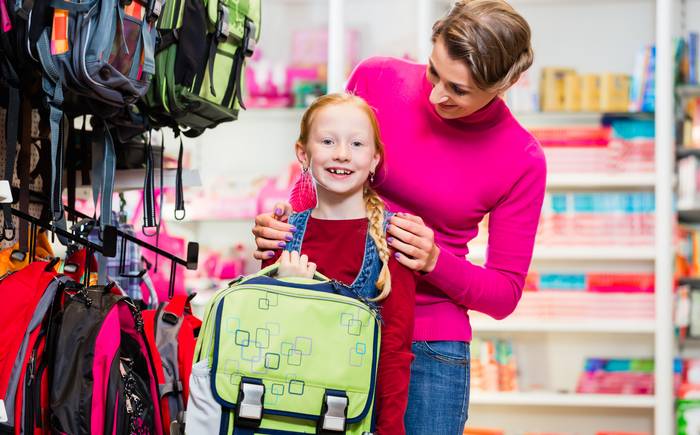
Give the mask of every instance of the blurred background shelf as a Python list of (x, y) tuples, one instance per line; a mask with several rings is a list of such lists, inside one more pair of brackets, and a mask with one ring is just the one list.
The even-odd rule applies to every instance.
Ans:
[(630, 408), (653, 409), (655, 405), (655, 397), (643, 395), (624, 395), (557, 393), (535, 392), (514, 392), (510, 393), (502, 392), (492, 392), (472, 391), (470, 399), (470, 405), (520, 406), (534, 407), (541, 406), (549, 407), (612, 408)]

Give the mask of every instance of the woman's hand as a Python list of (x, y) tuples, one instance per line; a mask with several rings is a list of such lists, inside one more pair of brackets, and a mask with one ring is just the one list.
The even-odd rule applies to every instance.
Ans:
[(398, 213), (391, 218), (388, 228), (389, 237), (387, 239), (388, 245), (398, 251), (395, 255), (399, 263), (415, 271), (427, 273), (432, 271), (435, 267), (440, 251), (439, 247), (435, 243), (433, 230), (427, 227), (421, 218), (407, 213)]
[(255, 241), (257, 249), (254, 253), (254, 257), (259, 260), (269, 259), (274, 256), (274, 250), (283, 249), (289, 241), (293, 239), (293, 232), (297, 230), (293, 226), (286, 223), (292, 210), (290, 204), (286, 203), (277, 203), (274, 208), (274, 212), (260, 214), (255, 219), (255, 225), (252, 232), (255, 237)]
[(304, 255), (299, 256), (299, 252), (295, 251), (282, 251), (277, 272), (277, 277), (281, 278), (288, 277), (294, 277), (313, 278), (316, 271), (316, 264), (308, 261), (308, 256)]

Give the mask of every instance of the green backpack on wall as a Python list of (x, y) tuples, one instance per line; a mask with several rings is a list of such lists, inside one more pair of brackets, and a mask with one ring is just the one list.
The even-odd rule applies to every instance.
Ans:
[(380, 343), (380, 323), (377, 310), (371, 303), (358, 299), (349, 287), (318, 274), (314, 279), (291, 278), (277, 279), (271, 278), (278, 266), (273, 265), (218, 292), (208, 304), (195, 351), (186, 421), (186, 433), (213, 433), (237, 435), (270, 434), (371, 434), (374, 424), (374, 399)]
[(242, 81), (245, 58), (251, 56), (260, 34), (261, 0), (173, 0), (166, 2), (157, 24), (159, 38), (155, 56), (156, 72), (150, 89), (145, 99), (147, 113), (153, 126), (185, 127), (187, 136), (196, 136), (222, 122), (235, 120), (242, 105)]

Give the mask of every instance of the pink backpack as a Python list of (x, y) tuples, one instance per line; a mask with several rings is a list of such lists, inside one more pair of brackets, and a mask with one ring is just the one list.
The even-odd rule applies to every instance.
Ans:
[(113, 293), (113, 286), (93, 287), (73, 292), (66, 301), (59, 334), (56, 343), (56, 355), (52, 367), (51, 398), (52, 428), (55, 432), (75, 435), (84, 434), (151, 434), (162, 435), (157, 378), (144, 333), (141, 313), (129, 298)]

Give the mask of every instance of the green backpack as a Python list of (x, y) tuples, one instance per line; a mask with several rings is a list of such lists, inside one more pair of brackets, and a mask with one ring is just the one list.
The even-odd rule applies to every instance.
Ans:
[(206, 129), (237, 118), (239, 108), (244, 107), (242, 103), (242, 81), (245, 58), (251, 56), (260, 33), (261, 0), (172, 0), (166, 2), (157, 24), (158, 32), (158, 43), (155, 56), (156, 72), (150, 89), (145, 99), (147, 114), (153, 126), (185, 127), (187, 136), (197, 136)]
[(273, 279), (278, 265), (273, 265), (218, 292), (208, 304), (195, 351), (186, 421), (186, 433), (213, 433), (237, 435), (270, 434), (371, 434), (374, 426), (374, 399), (380, 343), (380, 322), (376, 308), (371, 302), (358, 299), (351, 288), (317, 274), (313, 279), (293, 278)]

